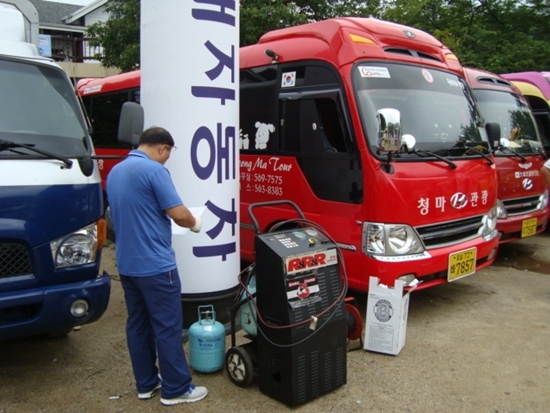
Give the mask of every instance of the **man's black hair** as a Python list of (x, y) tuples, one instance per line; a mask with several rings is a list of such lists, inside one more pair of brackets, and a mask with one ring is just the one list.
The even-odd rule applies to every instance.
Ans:
[(139, 145), (151, 145), (149, 146), (157, 145), (161, 145), (165, 144), (170, 146), (174, 146), (174, 140), (170, 133), (166, 129), (159, 127), (150, 127), (143, 132), (140, 137)]

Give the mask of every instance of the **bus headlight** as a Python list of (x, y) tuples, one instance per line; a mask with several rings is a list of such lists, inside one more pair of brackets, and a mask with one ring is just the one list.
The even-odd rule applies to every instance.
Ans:
[(417, 234), (410, 226), (401, 224), (391, 224), (365, 223), (363, 232), (364, 236), (363, 249), (365, 253), (369, 254), (386, 255), (391, 256), (416, 254), (424, 252), (424, 247)]
[(52, 256), (55, 268), (63, 268), (95, 262), (97, 253), (98, 231), (97, 224), (95, 223), (50, 242)]
[(481, 236), (487, 239), (487, 240), (493, 238), (494, 235), (496, 235), (496, 230), (498, 215), (498, 204), (492, 208), (484, 218), (483, 222), (483, 226)]
[(504, 219), (508, 217), (506, 209), (503, 203), (499, 198), (497, 201), (497, 215), (498, 219)]
[(545, 190), (545, 191), (540, 197), (539, 209), (542, 210), (543, 210), (547, 207), (548, 203), (548, 190)]

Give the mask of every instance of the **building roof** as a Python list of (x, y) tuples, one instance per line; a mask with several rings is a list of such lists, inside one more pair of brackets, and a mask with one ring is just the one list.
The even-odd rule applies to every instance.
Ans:
[(66, 15), (63, 20), (64, 20), (66, 24), (70, 24), (95, 10), (104, 5), (109, 1), (107, 0), (96, 0), (87, 5), (76, 10), (69, 15)]
[(36, 0), (28, 0), (36, 7), (39, 17), (39, 26), (48, 25), (67, 25), (63, 18), (82, 8), (82, 6), (48, 1)]

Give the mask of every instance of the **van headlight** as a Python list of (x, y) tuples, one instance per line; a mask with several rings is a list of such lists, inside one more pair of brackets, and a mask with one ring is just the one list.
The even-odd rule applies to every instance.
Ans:
[(363, 251), (368, 254), (386, 255), (391, 256), (417, 254), (424, 252), (424, 247), (415, 230), (408, 225), (398, 224), (365, 223), (363, 229), (364, 238), (363, 247)]
[(483, 225), (481, 233), (481, 236), (488, 240), (493, 238), (496, 234), (496, 229), (498, 217), (498, 205), (495, 205), (488, 213), (488, 214), (484, 216), (483, 221)]
[(95, 262), (97, 253), (98, 231), (97, 224), (95, 223), (74, 232), (53, 241), (50, 244), (54, 266), (56, 268), (63, 268), (91, 263)]

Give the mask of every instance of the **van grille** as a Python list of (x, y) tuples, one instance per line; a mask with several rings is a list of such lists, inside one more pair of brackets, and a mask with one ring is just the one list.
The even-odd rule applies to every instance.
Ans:
[(0, 278), (5, 278), (29, 274), (31, 273), (31, 262), (29, 252), (25, 245), (18, 243), (0, 243)]
[(470, 218), (420, 227), (416, 227), (417, 231), (424, 243), (426, 249), (431, 249), (459, 243), (472, 239), (480, 235), (481, 228), (483, 227), (483, 215)]
[(507, 214), (511, 216), (522, 214), (538, 210), (540, 202), (540, 196), (534, 196), (532, 197), (511, 199), (503, 201)]

